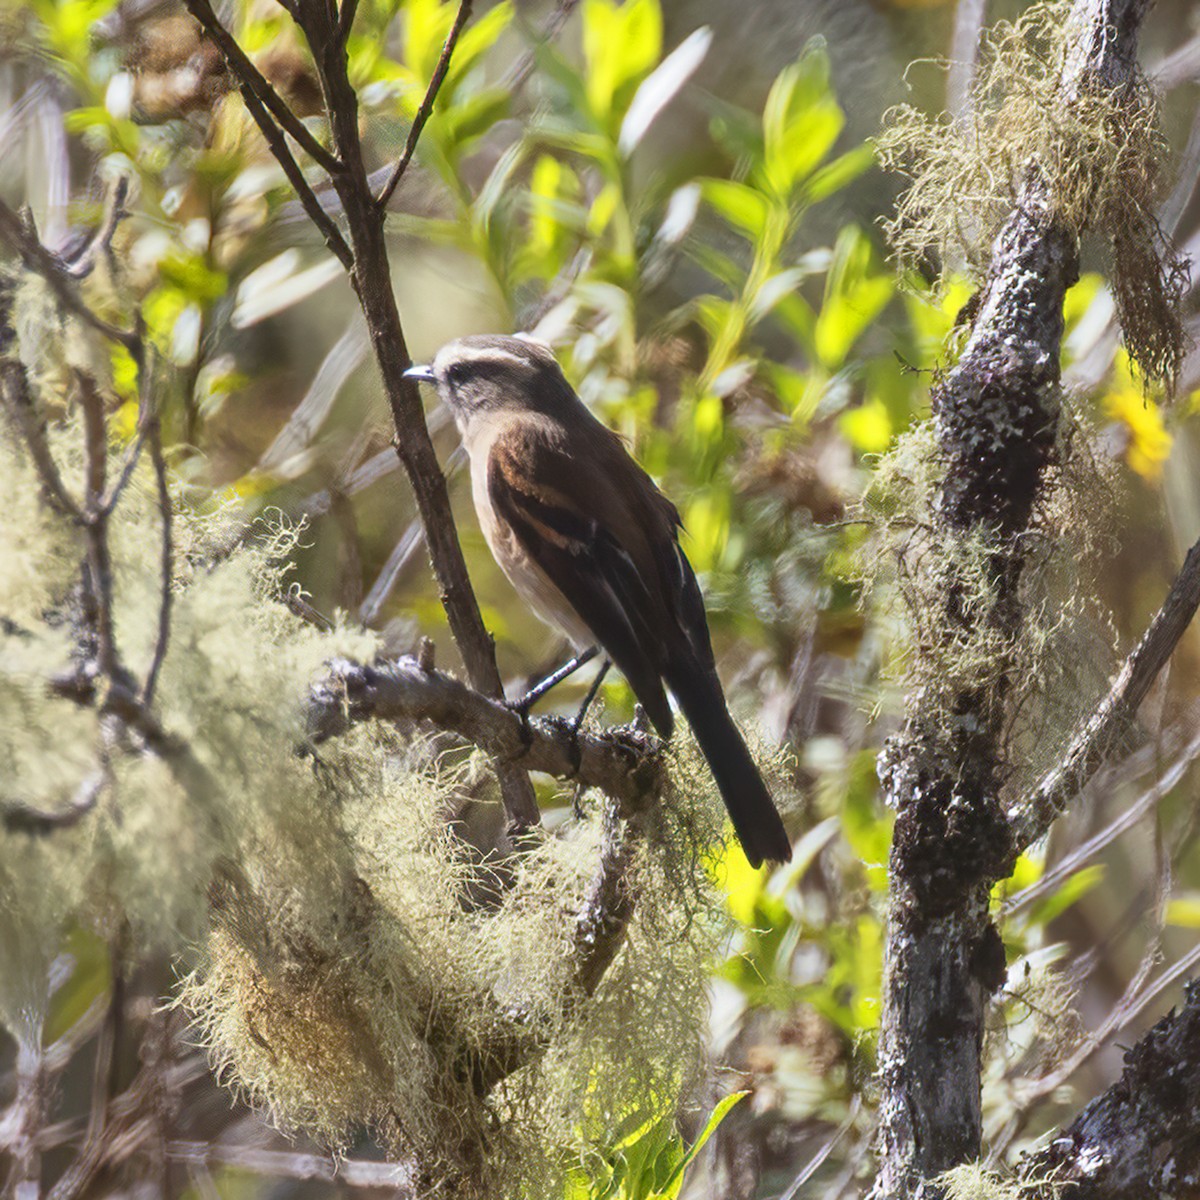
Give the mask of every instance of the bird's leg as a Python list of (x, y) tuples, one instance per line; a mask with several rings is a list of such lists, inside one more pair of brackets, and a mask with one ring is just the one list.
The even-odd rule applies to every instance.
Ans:
[(603, 681), (612, 665), (611, 660), (606, 658), (597, 673), (577, 713), (571, 723), (571, 731), (573, 736), (577, 736), (581, 728), (587, 712), (595, 698)]
[[(574, 775), (578, 775), (582, 760), (582, 752), (578, 737), (585, 716), (611, 666), (611, 660), (605, 658), (578, 711), (568, 726), (571, 742), (571, 759)], [(581, 812), (579, 794), (577, 790), (574, 806), (577, 818)]]
[(532, 687), (519, 700), (506, 702), (506, 706), (526, 718), (533, 704), (555, 686), (597, 655), (599, 649), (594, 646), (580, 653)]

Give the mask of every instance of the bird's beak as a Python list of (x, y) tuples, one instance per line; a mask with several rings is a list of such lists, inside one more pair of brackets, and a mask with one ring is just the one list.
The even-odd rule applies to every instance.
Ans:
[(418, 382), (437, 383), (436, 377), (431, 366), (427, 365), (414, 365), (403, 372), (403, 378), (410, 379)]

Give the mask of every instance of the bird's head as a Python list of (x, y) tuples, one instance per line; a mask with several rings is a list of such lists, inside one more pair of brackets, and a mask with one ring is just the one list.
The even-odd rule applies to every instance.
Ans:
[(507, 410), (515, 412), (542, 412), (555, 416), (567, 415), (565, 410), (580, 404), (549, 347), (543, 343), (526, 338), (492, 335), (473, 335), (450, 342), (441, 349), (429, 365), (412, 367), (404, 374), (408, 378), (435, 384), (462, 431), (478, 416)]

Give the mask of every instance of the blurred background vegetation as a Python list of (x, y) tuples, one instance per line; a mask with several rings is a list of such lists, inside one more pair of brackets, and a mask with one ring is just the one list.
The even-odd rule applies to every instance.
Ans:
[[(936, 112), (955, 102), (954, 75), (929, 60), (950, 54), (965, 11), (937, 0), (606, 0), (553, 4), (478, 3), (409, 171), (391, 202), (390, 251), (403, 323), (417, 361), (464, 332), (527, 330), (550, 342), (585, 401), (624, 436), (683, 513), (687, 552), (703, 583), (722, 674), (736, 712), (789, 752), (795, 861), (769, 874), (730, 851), (718, 871), (736, 929), (711, 977), (711, 1093), (680, 1120), (615, 1143), (608, 1191), (592, 1179), (571, 1195), (676, 1195), (680, 1179), (669, 1171), (722, 1095), (745, 1090), (698, 1158), (688, 1195), (777, 1197), (821, 1153), (801, 1195), (856, 1196), (870, 1179), (870, 1097), (890, 823), (878, 800), (874, 756), (900, 717), (906, 643), (884, 589), (863, 586), (872, 551), (870, 492), (880, 460), (928, 413), (929, 384), (948, 357), (970, 280), (897, 276), (881, 231), (904, 180), (879, 170), (870, 140), (896, 102)], [(305, 527), (293, 574), (316, 608), (379, 631), (393, 653), (433, 637), (444, 666), (455, 661), (356, 302), (252, 124), (216, 50), (171, 0), (8, 0), (0, 6), (0, 193), (31, 210), (45, 244), (65, 252), (99, 221), (107, 186), (126, 173), (134, 186), (110, 261), (88, 283), (89, 300), (114, 316), (140, 310), (151, 341), (174, 367), (163, 409), (169, 458), (187, 505), (232, 504), (249, 519), (277, 509)], [(1004, 1162), (1112, 1079), (1125, 1045), (1178, 997), (1179, 978), (1195, 963), (1200, 891), (1195, 815), (1200, 642), (1190, 637), (1143, 714), (1145, 740), (1113, 766), (994, 900), (1010, 966), (986, 1079), (987, 1142)], [(1092, 670), (1096, 687), (1148, 620), (1200, 524), (1200, 359), (1188, 358), (1177, 398), (1146, 392), (1124, 362), (1099, 255), (1069, 296), (1064, 376), (1116, 499), (1095, 540), (1094, 580), (1106, 614)], [(457, 8), (440, 0), (362, 0), (349, 47), (370, 171), (383, 170), (399, 154)], [(1153, 11), (1142, 58), (1165, 93), (1163, 129), (1170, 150), (1159, 220), (1185, 248), (1200, 235), (1199, 4), (1181, 0)], [(468, 565), (512, 693), (564, 655), (494, 567), (476, 526), (452, 426), (436, 408), (428, 415), (450, 479)], [(241, 0), (218, 11), (300, 117), (320, 111), (315, 73), (285, 11), (266, 0)], [(76, 928), (58, 949), (50, 1040), (70, 1040), (103, 1008), (112, 982), (94, 937)], [(197, 1074), (172, 1117), (175, 1136), (251, 1149), (281, 1144), (266, 1122)], [(239, 1165), (175, 1169), (171, 1191), (204, 1197), (324, 1192), (350, 1185), (268, 1180)], [(131, 362), (113, 355), (115, 436), (131, 437), (137, 411)], [(91, 1086), (83, 1067), (61, 1080), (62, 1121), (77, 1120)], [(613, 678), (603, 688), (605, 722), (632, 715), (629, 689)], [(570, 815), (570, 799), (541, 784), (549, 825)], [(586, 677), (553, 693), (564, 713), (578, 703)], [(0, 1103), (11, 1094), (13, 1049), (4, 1044)], [(1015, 17), (1023, 4), (992, 0), (987, 20)]]

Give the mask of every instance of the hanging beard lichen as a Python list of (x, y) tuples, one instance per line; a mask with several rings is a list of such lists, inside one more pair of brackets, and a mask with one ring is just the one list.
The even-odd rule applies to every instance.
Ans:
[[(323, 633), (295, 617), (280, 597), (298, 533), (277, 521), (237, 548), (222, 514), (175, 513), (172, 629), (155, 696), (155, 717), (186, 754), (161, 753), (130, 738), (113, 748), (102, 740), (95, 708), (51, 691), (46, 681), (71, 666), (78, 636), (79, 531), (45, 507), (29, 458), (10, 425), (0, 421), (0, 553), (7, 565), (0, 582), (0, 759), (11, 765), (0, 786), (0, 1021), (26, 1044), (39, 1040), (49, 1006), (49, 963), (72, 928), (121, 939), (128, 958), (175, 953), (187, 964), (177, 997), (222, 1080), (290, 1131), (309, 1133), (337, 1152), (366, 1130), (403, 1161), (424, 1195), (544, 1197), (558, 1189), (564, 1172), (611, 1148), (616, 1129), (673, 1113), (700, 1071), (706, 968), (725, 926), (701, 864), (719, 834), (722, 820), (706, 773), (684, 748), (672, 753), (673, 788), (631, 844), (624, 884), (634, 912), (617, 956), (592, 994), (576, 985), (574, 923), (598, 869), (604, 824), (597, 816), (572, 822), (505, 867), (513, 876), (490, 907), (471, 906), (469, 896), (496, 895), (497, 864), (469, 860), (445, 819), (460, 803), (462, 769), (437, 758), (424, 740), (371, 724), (305, 754), (305, 698), (332, 657), (370, 661), (378, 649), (372, 634), (341, 628)], [(131, 671), (141, 676), (154, 655), (160, 605), (160, 519), (149, 466), (138, 468), (111, 519), (116, 642)], [(84, 467), (83, 432), (50, 358), (29, 375), (47, 419), (48, 444), (70, 489), (79, 494)], [(33, 833), (22, 814), (64, 812), (99, 770), (99, 798), (79, 820)]]
[(929, 268), (946, 275), (963, 270), (978, 283), (986, 277), (998, 234), (1020, 204), (1026, 187), (1037, 181), (1053, 217), (1077, 237), (1090, 228), (1108, 240), (1114, 298), (1128, 350), (1146, 378), (1173, 385), (1181, 366), (1185, 339), (1180, 310), (1189, 277), (1186, 261), (1173, 249), (1159, 227), (1155, 211), (1167, 147), (1160, 131), (1158, 101), (1145, 77), (1135, 71), (1129, 84), (1115, 88), (1083, 72), (1067, 97), (1061, 84), (1084, 49), (1072, 24), (1068, 0), (1049, 0), (1031, 5), (1016, 22), (999, 22), (982, 39), (973, 85), (962, 114), (930, 117), (909, 104), (888, 112), (878, 146), (883, 165), (911, 179), (885, 229), (903, 269)]
[[(1003, 741), (1004, 773), (998, 781), (1005, 804), (1019, 800), (1060, 757), (1078, 724), (1104, 692), (1115, 655), (1115, 632), (1093, 586), (1104, 543), (1114, 525), (1117, 488), (1115, 464), (1095, 458), (1088, 450), (1095, 437), (1072, 403), (1064, 403), (1050, 466), (1029, 526), (1016, 544), (985, 524), (966, 530), (945, 526), (934, 509), (945, 473), (932, 422), (922, 423), (901, 437), (879, 464), (861, 507), (874, 530), (861, 559), (864, 600), (896, 623), (884, 675), (900, 683), (911, 711), (920, 711), (937, 737), (961, 723), (960, 698), (964, 695), (987, 697), (996, 705)], [(1004, 603), (1000, 591), (1006, 559), (1019, 554), (1022, 564), (1018, 588), (1019, 624), (993, 618)], [(945, 601), (950, 587), (957, 597), (953, 611)]]

